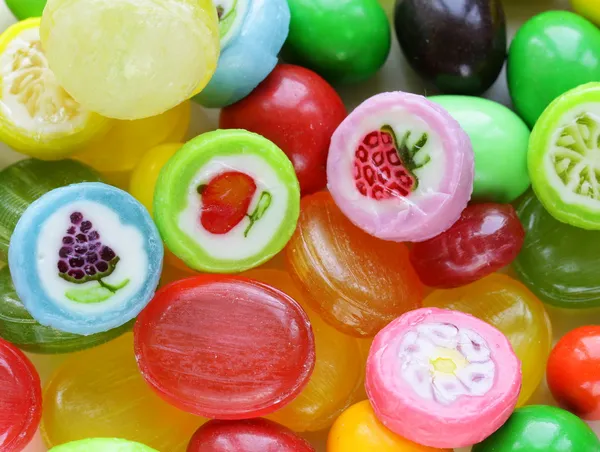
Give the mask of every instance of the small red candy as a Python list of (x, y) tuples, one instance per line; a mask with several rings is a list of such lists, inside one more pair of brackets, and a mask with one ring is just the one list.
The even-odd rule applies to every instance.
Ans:
[(21, 351), (7, 341), (0, 339), (0, 452), (20, 452), (32, 439), (38, 427), (41, 418), (42, 404), (41, 383), (35, 367)]
[(431, 239), (414, 244), (410, 253), (410, 259), (422, 282), (428, 286), (440, 288), (450, 288), (462, 286), (480, 279), (511, 263), (517, 256), (523, 244), (525, 233), (514, 208), (510, 205), (488, 203), (471, 205), (464, 209), (458, 221), (446, 231)]
[(281, 64), (246, 98), (222, 110), (220, 118), (220, 128), (229, 129), (245, 129), (259, 134), (271, 140), (283, 150), (293, 163), (300, 185), (302, 196), (323, 189), (326, 184), (326, 164), (328, 151), (332, 134), (347, 115), (343, 102), (334, 89), (322, 77), (307, 69), (295, 65)]
[(313, 334), (307, 315), (295, 301), (283, 293), (267, 285), (241, 277), (221, 275), (204, 275), (178, 281), (162, 288), (139, 316), (134, 329), (136, 358), (143, 377), (158, 394), (176, 407), (197, 415), (220, 419), (242, 419), (266, 415), (289, 402), (300, 392), (307, 383), (315, 363), (315, 350)]
[(290, 430), (274, 422), (260, 418), (246, 420), (232, 421), (212, 420), (200, 427), (193, 436), (187, 448), (187, 452), (314, 452), (314, 448), (310, 444)]

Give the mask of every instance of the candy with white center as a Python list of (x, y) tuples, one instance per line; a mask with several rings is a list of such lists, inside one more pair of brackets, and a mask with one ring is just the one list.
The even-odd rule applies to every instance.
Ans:
[(161, 172), (156, 187), (154, 199), (154, 217), (163, 239), (170, 250), (190, 267), (201, 271), (227, 273), (238, 272), (260, 265), (281, 251), (293, 233), (299, 216), (299, 186), (292, 163), (276, 145), (259, 135), (242, 130), (220, 130), (201, 135), (187, 143), (170, 159)]
[(328, 188), (339, 207), (352, 222), (374, 236), (391, 241), (423, 241), (439, 234), (449, 228), (459, 217), (472, 194), (474, 174), (473, 150), (469, 138), (459, 125), (445, 110), (421, 96), (400, 92), (391, 92), (376, 95), (365, 101), (344, 120), (332, 136), (327, 165)]
[(516, 404), (521, 385), (521, 365), (506, 337), (492, 326), (474, 317), (460, 312), (433, 308), (425, 308), (412, 311), (400, 317), (381, 330), (372, 344), (367, 363), (366, 388), (369, 399), (379, 420), (388, 428), (398, 434), (417, 443), (437, 448), (459, 448), (479, 442), (499, 428), (510, 415)]
[(9, 248), (9, 266), (17, 294), (31, 315), (40, 323), (69, 333), (87, 335), (106, 331), (120, 326), (137, 316), (153, 296), (162, 269), (163, 249), (158, 232), (145, 208), (125, 191), (100, 183), (80, 183), (50, 191), (31, 204), (20, 218), (12, 235)]
[(288, 35), (290, 20), (290, 11), (286, 0), (215, 0), (215, 4), (219, 18), (221, 39), (221, 53), (216, 71), (206, 88), (194, 98), (205, 107), (218, 108), (233, 104), (245, 97), (273, 70), (278, 61), (278, 54)]

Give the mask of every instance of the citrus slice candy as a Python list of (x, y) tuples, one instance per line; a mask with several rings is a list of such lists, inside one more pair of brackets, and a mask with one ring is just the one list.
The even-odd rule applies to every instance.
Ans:
[(194, 98), (204, 106), (214, 108), (230, 105), (244, 98), (269, 75), (278, 62), (278, 55), (288, 35), (290, 20), (290, 11), (286, 0), (215, 0), (215, 4), (219, 18), (221, 38), (221, 53), (216, 71), (206, 88)]
[(40, 18), (32, 18), (13, 25), (0, 35), (0, 141), (25, 154), (44, 159), (61, 159), (80, 149), (93, 139), (107, 132), (112, 122), (82, 107), (59, 85), (49, 65), (40, 41)]
[(117, 2), (107, 2), (103, 0), (49, 0), (43, 13), (41, 35), (50, 65), (61, 85), (79, 102), (91, 110), (108, 117), (120, 119), (138, 119), (160, 114), (196, 94), (207, 84), (215, 70), (219, 53), (219, 35), (216, 9), (210, 0), (121, 0)]
[(506, 337), (494, 327), (470, 315), (455, 311), (432, 308), (422, 308), (407, 313), (395, 320), (378, 333), (371, 347), (367, 363), (366, 388), (369, 399), (379, 420), (392, 431), (416, 443), (439, 448), (456, 448), (468, 446), (484, 439), (500, 427), (510, 415), (515, 407), (521, 385), (521, 365)]
[(600, 83), (595, 82), (580, 86), (555, 99), (546, 109), (535, 125), (531, 136), (528, 154), (528, 167), (533, 189), (538, 198), (550, 214), (560, 221), (585, 229), (600, 230)]
[(332, 136), (327, 165), (328, 187), (337, 205), (352, 222), (370, 234), (382, 239), (396, 241), (423, 241), (439, 234), (447, 229), (457, 220), (468, 201), (473, 190), (474, 169), (473, 152), (469, 138), (459, 125), (445, 110), (421, 96), (399, 92), (378, 94), (365, 101), (342, 122)]
[(19, 220), (11, 238), (9, 250), (9, 265), (16, 292), (31, 315), (40, 323), (69, 333), (85, 335), (103, 332), (120, 326), (133, 319), (150, 300), (159, 281), (163, 258), (163, 248), (157, 231), (146, 209), (127, 193), (113, 187), (99, 183), (81, 183), (53, 190), (32, 203)]
[(201, 135), (185, 144), (165, 165), (157, 182), (154, 200), (154, 218), (168, 249), (193, 269), (210, 272), (238, 272), (260, 265), (281, 251), (293, 233), (299, 214), (299, 186), (292, 164), (282, 151), (270, 141), (258, 135), (242, 130), (221, 130)]
[(87, 439), (75, 441), (51, 448), (49, 452), (105, 452), (109, 451), (128, 452), (159, 452), (140, 443), (121, 439), (109, 438), (96, 438), (94, 439)]

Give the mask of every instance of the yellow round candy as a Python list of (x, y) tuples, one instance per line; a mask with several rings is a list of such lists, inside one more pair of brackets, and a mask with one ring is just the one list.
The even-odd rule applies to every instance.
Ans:
[(330, 430), (327, 443), (327, 452), (365, 452), (369, 451), (384, 452), (451, 452), (450, 450), (433, 448), (417, 444), (393, 433), (378, 421), (368, 400), (365, 400), (354, 405), (347, 409), (337, 419)]
[(522, 387), (517, 406), (522, 406), (531, 396), (540, 383), (544, 375), (547, 361), (552, 345), (552, 334), (550, 321), (542, 302), (520, 282), (500, 273), (496, 273), (466, 286), (447, 290), (435, 290), (424, 299), (424, 306), (456, 310), (470, 314), (489, 323), (506, 335), (522, 365)]
[(184, 452), (190, 437), (205, 420), (179, 410), (164, 402), (144, 381), (137, 367), (133, 351), (133, 335), (128, 333), (123, 336), (99, 347), (71, 355), (57, 370), (45, 388), (43, 417), (41, 427), (44, 440), (49, 447), (80, 439), (100, 437), (119, 438), (140, 442), (161, 451)]
[(354, 397), (363, 383), (366, 354), (362, 353), (358, 340), (342, 333), (327, 324), (314, 312), (307, 308), (307, 304), (287, 273), (280, 270), (258, 269), (244, 273), (243, 276), (269, 284), (287, 294), (298, 302), (306, 311), (310, 319), (315, 340), (316, 356), (315, 368), (306, 387), (292, 402), (267, 417), (298, 432), (309, 431), (316, 431), (329, 427), (338, 415), (354, 401)]
[(596, 25), (600, 26), (600, 2), (597, 0), (571, 0), (572, 6), (575, 12), (595, 23)]
[(19, 152), (41, 159), (52, 160), (64, 158), (81, 149), (92, 140), (105, 134), (109, 129), (113, 122), (87, 110), (75, 101), (58, 83), (53, 73), (49, 68), (47, 59), (40, 42), (40, 18), (33, 18), (14, 24), (0, 35), (0, 140)]

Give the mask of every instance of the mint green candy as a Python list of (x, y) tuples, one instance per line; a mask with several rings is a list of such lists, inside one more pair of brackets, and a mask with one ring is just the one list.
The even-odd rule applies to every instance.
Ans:
[(157, 450), (136, 442), (121, 439), (107, 438), (98, 438), (94, 439), (87, 439), (71, 442), (51, 448), (48, 452), (158, 452)]
[(510, 203), (521, 195), (528, 189), (530, 182), (527, 166), (527, 156), (530, 134), (528, 127), (513, 111), (498, 103), (478, 97), (449, 95), (430, 97), (430, 100), (440, 105), (448, 111), (453, 118), (457, 120), (470, 137), (475, 157), (475, 178), (472, 199), (480, 201), (492, 201), (500, 203)]

